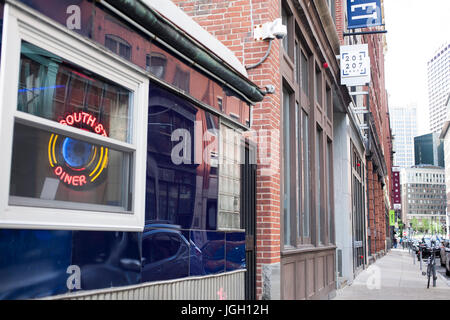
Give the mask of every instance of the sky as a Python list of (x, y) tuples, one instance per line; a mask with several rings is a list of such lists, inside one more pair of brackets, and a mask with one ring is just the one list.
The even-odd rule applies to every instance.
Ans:
[(418, 135), (429, 133), (427, 72), (427, 63), (437, 49), (448, 40), (450, 44), (450, 0), (384, 0), (386, 36), (387, 42), (387, 51), (385, 57), (385, 65), (386, 87), (389, 97), (389, 106), (392, 107), (416, 104), (418, 116)]

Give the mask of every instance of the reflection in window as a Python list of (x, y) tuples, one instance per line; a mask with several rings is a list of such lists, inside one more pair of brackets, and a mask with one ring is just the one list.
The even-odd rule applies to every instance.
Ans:
[(109, 137), (126, 142), (130, 142), (131, 92), (105, 79), (64, 61), (56, 55), (28, 43), (23, 42), (21, 55), (18, 100), (18, 110), (48, 119), (60, 122), (89, 131), (94, 127), (103, 128)]
[(128, 60), (131, 60), (131, 46), (128, 42), (121, 38), (115, 35), (110, 34), (106, 34), (108, 35), (105, 35), (105, 46), (113, 52), (124, 58)]
[(167, 259), (172, 257), (176, 255), (181, 245), (180, 239), (167, 233), (158, 233), (147, 239), (143, 240), (143, 256), (147, 257), (146, 263), (153, 263)]
[(151, 85), (149, 97), (147, 174), (146, 201), (146, 220), (163, 222), (182, 226), (184, 228), (191, 228), (216, 229), (215, 218), (209, 217), (211, 215), (217, 216), (217, 170), (213, 171), (214, 165), (213, 156), (218, 153), (218, 149), (208, 143), (216, 134), (215, 130), (218, 126), (218, 118), (198, 108), (173, 94)]
[(177, 66), (172, 84), (181, 89), (187, 93), (189, 93), (190, 85), (190, 75), (189, 71), (185, 71), (180, 68)]
[[(50, 207), (59, 208), (73, 208), (76, 201), (77, 207), (87, 210), (114, 211), (131, 211), (132, 190), (129, 182), (132, 154), (104, 147), (94, 138), (86, 138), (85, 142), (72, 137), (70, 133), (62, 134), (52, 132), (52, 128), (43, 129), (39, 123), (27, 124), (16, 122), (14, 128), (9, 203), (15, 205)], [(130, 91), (81, 68), (64, 61), (58, 56), (23, 41), (21, 51), (18, 99), (17, 110), (27, 113), (101, 136), (109, 137), (127, 142), (131, 140), (129, 127), (132, 95)]]
[(146, 70), (150, 72), (160, 79), (164, 79), (165, 75), (167, 61), (166, 56), (160, 53), (154, 53), (146, 56)]

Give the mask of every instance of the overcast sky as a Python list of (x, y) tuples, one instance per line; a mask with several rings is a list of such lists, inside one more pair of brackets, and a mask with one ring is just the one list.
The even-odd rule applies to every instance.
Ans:
[(427, 81), (427, 63), (437, 49), (446, 41), (450, 42), (450, 0), (385, 0), (385, 21), (387, 33), (387, 52), (385, 58), (386, 87), (389, 95), (389, 106), (405, 106), (409, 104), (417, 104), (418, 120), (418, 135), (430, 133), (429, 127)]

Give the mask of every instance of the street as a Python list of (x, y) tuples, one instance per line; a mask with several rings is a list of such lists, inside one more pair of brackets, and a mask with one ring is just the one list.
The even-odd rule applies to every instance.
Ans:
[[(439, 259), (436, 259), (437, 280), (436, 287), (432, 287), (432, 281), (428, 290), (427, 287), (427, 277), (421, 274), (420, 263), (416, 260), (414, 265), (413, 256), (409, 254), (407, 249), (392, 249), (387, 255), (379, 259), (356, 277), (351, 285), (345, 287), (337, 292), (335, 300), (429, 300), (443, 299), (446, 300), (450, 299), (450, 278), (445, 276), (445, 269), (441, 267)], [(426, 272), (426, 262), (423, 262), (422, 269)]]

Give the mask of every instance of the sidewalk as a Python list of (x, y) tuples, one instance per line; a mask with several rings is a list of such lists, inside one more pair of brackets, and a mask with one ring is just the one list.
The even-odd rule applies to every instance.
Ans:
[[(335, 300), (421, 300), (450, 299), (450, 283), (443, 275), (437, 272), (437, 278), (436, 287), (432, 287), (432, 278), (429, 289), (426, 288), (427, 284), (427, 277), (421, 274), (420, 265), (418, 261), (414, 265), (412, 256), (408, 252), (408, 250), (398, 249), (392, 249), (387, 255), (378, 260), (357, 276), (351, 285), (337, 291)], [(437, 271), (441, 270), (439, 258), (436, 262)], [(426, 272), (426, 265), (424, 262), (422, 268)]]

